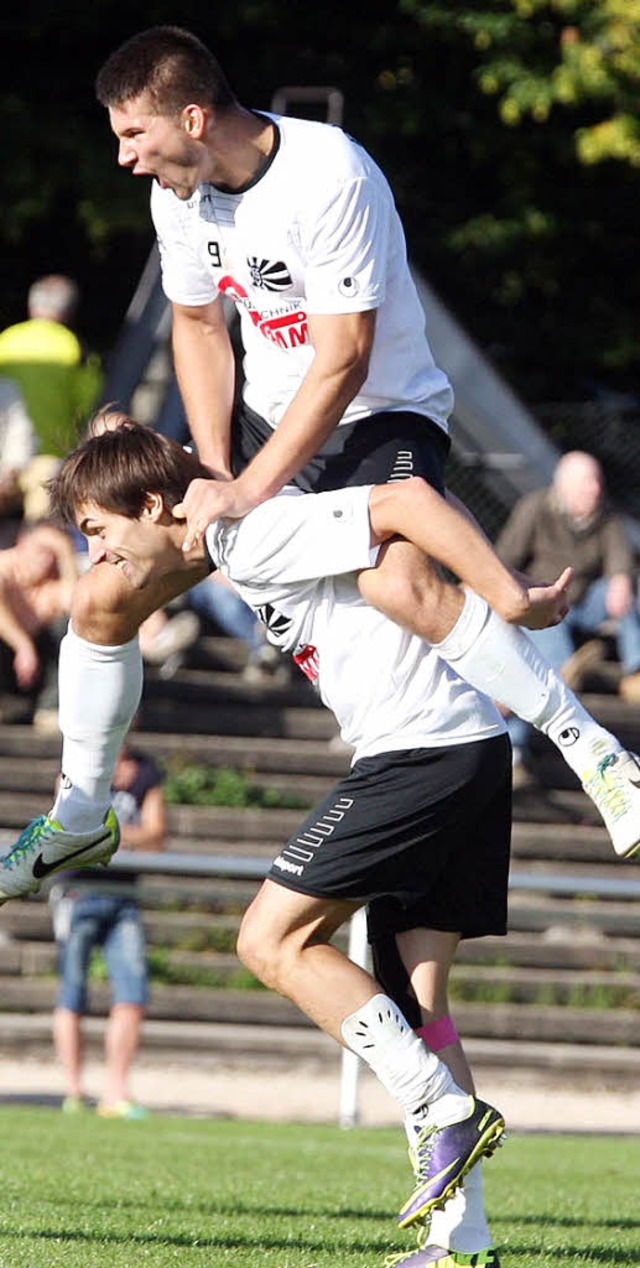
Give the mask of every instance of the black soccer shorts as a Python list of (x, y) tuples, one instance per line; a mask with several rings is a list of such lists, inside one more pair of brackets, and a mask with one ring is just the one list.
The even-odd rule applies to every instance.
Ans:
[(348, 775), (338, 782), (289, 840), (271, 864), (268, 879), (295, 891), (314, 897), (368, 903), (371, 935), (420, 926), (457, 932), (466, 937), (506, 933), (511, 822), (511, 748), (506, 734), (449, 747), (392, 752), (358, 760)]
[[(425, 417), (409, 411), (386, 411), (336, 427), (320, 451), (292, 481), (305, 492), (320, 492), (352, 486), (383, 484), (419, 475), (440, 493), (444, 495), (444, 470), (450, 446), (450, 439), (439, 426)], [(243, 402), (235, 415), (232, 432), (232, 467), (235, 475), (240, 473), (273, 433), (266, 421)]]

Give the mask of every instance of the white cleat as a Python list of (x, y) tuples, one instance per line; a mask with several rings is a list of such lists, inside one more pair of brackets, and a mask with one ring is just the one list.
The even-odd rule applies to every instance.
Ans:
[(67, 833), (55, 819), (42, 815), (32, 821), (23, 831), (10, 851), (0, 858), (0, 905), (10, 899), (38, 891), (43, 880), (52, 874), (61, 870), (98, 864), (107, 864), (118, 847), (120, 839), (120, 830), (115, 812), (110, 808), (100, 826), (88, 833)]
[(582, 780), (582, 786), (601, 814), (610, 836), (615, 853), (622, 858), (631, 858), (640, 851), (640, 761), (635, 754), (623, 751), (616, 753), (605, 753), (592, 772), (586, 773)]

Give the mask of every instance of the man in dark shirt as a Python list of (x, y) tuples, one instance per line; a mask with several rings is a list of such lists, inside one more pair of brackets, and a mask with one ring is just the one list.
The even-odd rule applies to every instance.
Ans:
[[(545, 658), (562, 672), (572, 688), (579, 689), (584, 673), (602, 654), (602, 644), (592, 637), (606, 621), (614, 621), (618, 655), (622, 669), (620, 692), (627, 701), (640, 701), (640, 619), (636, 595), (633, 553), (620, 517), (607, 504), (602, 470), (597, 460), (588, 453), (573, 450), (559, 459), (551, 486), (526, 495), (516, 504), (495, 545), (499, 556), (511, 567), (522, 570), (538, 581), (557, 572), (564, 564), (570, 564), (574, 573), (569, 593), (572, 608), (560, 625), (531, 633), (531, 637)], [(530, 728), (513, 717), (509, 725), (516, 763), (525, 755)], [(576, 648), (576, 640), (585, 636), (589, 640)]]

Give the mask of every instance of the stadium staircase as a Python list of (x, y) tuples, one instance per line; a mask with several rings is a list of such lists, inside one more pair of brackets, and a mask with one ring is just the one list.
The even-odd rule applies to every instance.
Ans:
[[(640, 908), (632, 896), (620, 896), (618, 882), (640, 878), (637, 864), (617, 862), (596, 812), (553, 750), (540, 739), (534, 754), (534, 779), (515, 793), (515, 817), (509, 938), (464, 942), (453, 975), (454, 1014), (475, 1067), (562, 1070), (564, 1075), (599, 1075), (614, 1084), (640, 1075)], [(155, 971), (143, 1049), (163, 1061), (188, 1054), (201, 1064), (228, 1054), (259, 1060), (333, 1054), (333, 1048), (292, 1005), (255, 986), (235, 960), (233, 949), (239, 918), (260, 882), (236, 877), (169, 876), (153, 873), (142, 877), (144, 916)], [(348, 755), (334, 744), (335, 724), (302, 676), (285, 684), (250, 685), (242, 678), (239, 646), (222, 638), (204, 638), (172, 680), (148, 671), (138, 739), (159, 759), (243, 770), (253, 783), (311, 804), (348, 768)], [(51, 1012), (56, 987), (55, 951), (46, 894), (0, 908), (1, 1055), (51, 1054)], [(171, 805), (169, 851), (235, 860), (269, 859), (302, 818), (302, 809), (256, 809)], [(30, 724), (0, 724), (0, 835), (7, 842), (32, 817), (48, 808), (59, 761), (59, 737), (38, 735)], [(640, 748), (640, 714), (616, 695), (617, 666), (611, 660), (600, 665), (584, 696), (591, 710), (629, 746)], [(104, 982), (93, 982), (88, 1037), (90, 1049), (100, 1041), (109, 993)]]

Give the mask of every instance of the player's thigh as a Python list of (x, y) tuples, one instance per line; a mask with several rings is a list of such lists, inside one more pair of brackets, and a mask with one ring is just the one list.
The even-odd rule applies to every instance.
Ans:
[(279, 954), (285, 947), (289, 950), (301, 950), (311, 943), (328, 941), (340, 926), (352, 915), (358, 904), (335, 898), (324, 898), (300, 892), (266, 878), (245, 914), (241, 924), (238, 941), (238, 953), (242, 959), (268, 958)]
[(411, 543), (401, 540), (393, 540), (382, 547), (376, 567), (364, 570), (358, 574), (358, 586), (365, 601), (394, 621), (429, 642), (438, 642), (446, 636), (462, 610), (464, 595), (460, 588), (447, 581), (436, 563), (430, 559)]

